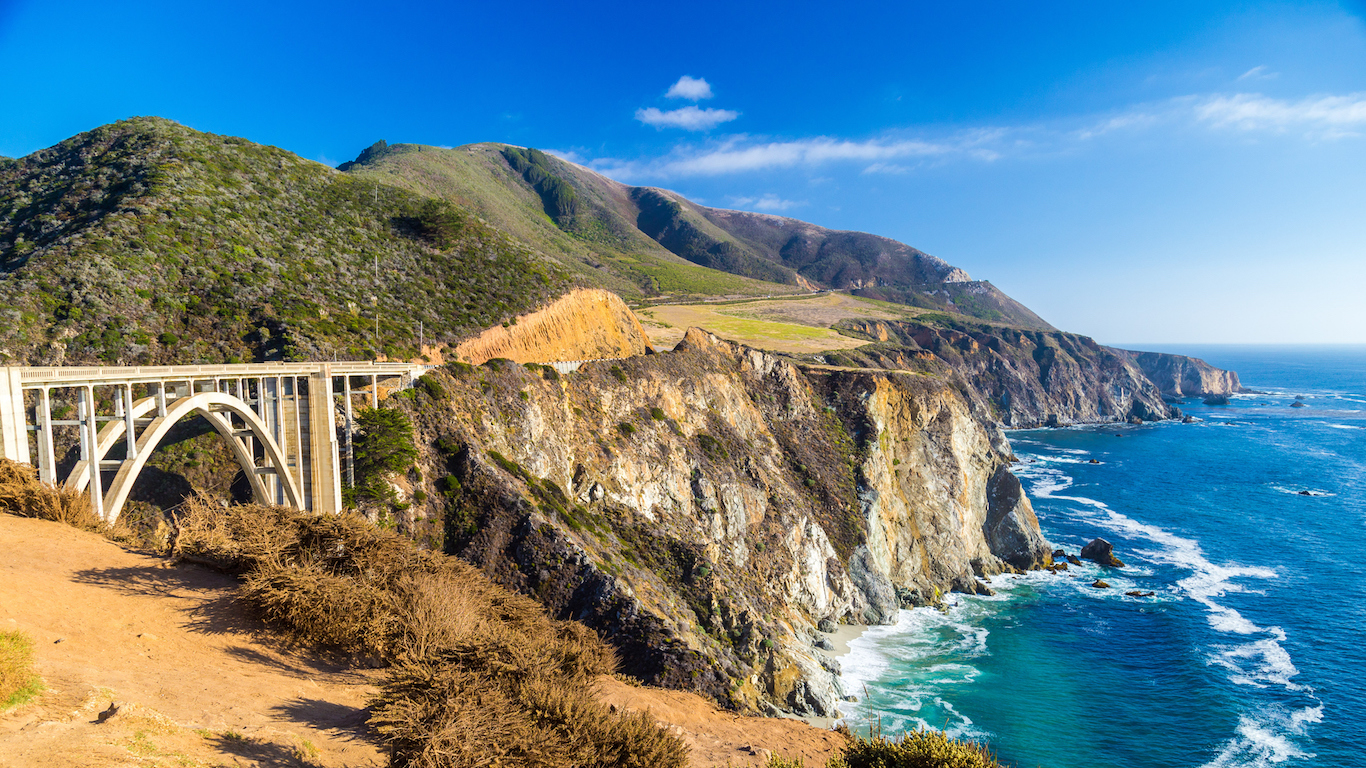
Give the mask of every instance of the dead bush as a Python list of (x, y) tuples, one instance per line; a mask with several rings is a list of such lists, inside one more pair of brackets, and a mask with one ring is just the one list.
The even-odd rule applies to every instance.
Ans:
[(616, 671), (616, 654), (590, 629), (575, 622), (551, 620), (536, 601), (501, 588), (468, 562), (422, 550), (409, 540), (352, 515), (315, 515), (286, 508), (246, 505), (224, 508), (202, 497), (184, 505), (174, 546), (177, 554), (243, 573), (242, 598), (266, 619), (312, 647), (359, 652), (395, 664), (375, 701), (372, 722), (391, 746), (394, 766), (438, 767), (516, 765), (550, 768), (629, 766), (671, 768), (685, 764), (684, 746), (645, 715), (618, 716), (592, 699), (591, 679)]
[(110, 528), (93, 513), (88, 495), (46, 485), (39, 480), (37, 471), (34, 467), (7, 459), (0, 459), (0, 510), (19, 516), (32, 517), (63, 523), (80, 529), (104, 533)]

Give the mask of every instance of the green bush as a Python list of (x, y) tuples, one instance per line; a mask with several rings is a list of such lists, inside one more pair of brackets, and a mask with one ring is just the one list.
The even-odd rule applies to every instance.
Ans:
[(621, 383), (624, 384), (627, 382), (627, 376), (621, 367), (617, 365), (612, 365), (609, 370), (609, 373)]
[(618, 430), (625, 436), (631, 436), (636, 432), (635, 426), (627, 422), (618, 423)]
[(395, 502), (394, 491), (388, 482), (389, 476), (407, 471), (419, 455), (414, 444), (412, 423), (403, 412), (389, 408), (363, 409), (356, 417), (357, 436), (354, 445), (354, 457), (356, 484), (354, 491), (357, 501), (369, 501), (388, 506)]
[(868, 740), (853, 737), (843, 753), (829, 762), (829, 768), (1002, 768), (990, 751), (980, 744), (954, 739), (938, 731), (924, 730), (905, 734), (899, 739), (885, 739), (878, 728)]
[(665, 420), (666, 416), (663, 410), (657, 407), (652, 407), (650, 410), (651, 418), (656, 421), (661, 421)]

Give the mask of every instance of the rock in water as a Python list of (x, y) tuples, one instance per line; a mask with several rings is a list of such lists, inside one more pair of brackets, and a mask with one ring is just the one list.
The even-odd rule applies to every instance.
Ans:
[(1229, 398), (1225, 395), (1219, 394), (1217, 395), (1213, 395), (1204, 399), (1203, 404), (1211, 406), (1224, 406), (1229, 404)]
[(1108, 589), (1112, 587), (1105, 581), (1098, 579), (1090, 585), (1094, 588), (1101, 589)]
[(988, 484), (988, 514), (983, 526), (983, 533), (992, 553), (1014, 567), (1024, 570), (1042, 568), (1052, 559), (1049, 555), (1051, 548), (1040, 532), (1035, 514), (1019, 480), (1003, 465), (993, 474)]
[(1305, 403), (1297, 400), (1289, 406), (1295, 408), (1303, 408), (1310, 407)]
[(1068, 563), (1079, 566), (1083, 564), (1077, 556), (1073, 555), (1066, 555), (1065, 557)]
[(1124, 563), (1114, 556), (1112, 543), (1097, 537), (1087, 544), (1081, 551), (1081, 557), (1109, 567), (1124, 567)]

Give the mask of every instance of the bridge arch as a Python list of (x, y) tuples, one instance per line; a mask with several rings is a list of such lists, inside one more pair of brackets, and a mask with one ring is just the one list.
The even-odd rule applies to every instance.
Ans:
[[(279, 480), (284, 493), (286, 503), (300, 509), (304, 508), (300, 491), (293, 476), (287, 470), (284, 455), (265, 424), (246, 402), (234, 396), (219, 392), (204, 392), (176, 400), (169, 404), (165, 415), (156, 417), (136, 439), (136, 456), (122, 463), (105, 496), (104, 505), (106, 519), (111, 525), (116, 521), (137, 479), (151, 454), (178, 421), (191, 414), (201, 415), (226, 439), (251, 486), (256, 500), (261, 503), (271, 503), (266, 485), (262, 480), (254, 456), (242, 439), (246, 431), (262, 445), (267, 465)], [(100, 449), (95, 456), (101, 456), (124, 432), (123, 424), (111, 421), (105, 428), (109, 431), (107, 444), (103, 433), (99, 440)], [(145, 398), (134, 404), (134, 415), (144, 415), (157, 405), (153, 398)], [(238, 431), (224, 413), (229, 413), (241, 419), (246, 426), (245, 430)], [(72, 478), (89, 477), (89, 472), (73, 472)]]

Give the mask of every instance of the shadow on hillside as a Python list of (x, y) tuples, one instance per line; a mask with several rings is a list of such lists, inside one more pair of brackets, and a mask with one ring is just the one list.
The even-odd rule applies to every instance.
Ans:
[(189, 617), (188, 629), (205, 634), (244, 633), (260, 636), (264, 630), (260, 622), (248, 616), (236, 598), (236, 580), (192, 566), (168, 567), (150, 566), (95, 568), (76, 572), (73, 579), (78, 583), (112, 589), (127, 595), (177, 599), (182, 602)]
[(379, 742), (378, 734), (367, 724), (371, 713), (370, 708), (357, 708), (318, 699), (299, 698), (284, 704), (275, 706), (272, 710), (298, 723), (329, 732), (335, 737), (347, 741), (365, 741), (375, 743)]

